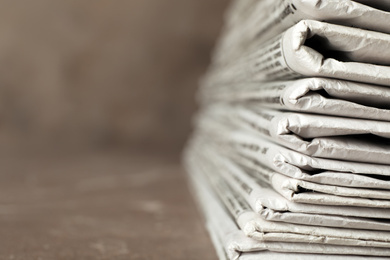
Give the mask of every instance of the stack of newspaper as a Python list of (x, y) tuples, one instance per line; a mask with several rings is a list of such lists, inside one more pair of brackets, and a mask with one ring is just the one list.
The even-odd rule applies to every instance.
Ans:
[(216, 50), (211, 68), (202, 83), (199, 93), (201, 108), (195, 120), (196, 128), (185, 153), (185, 163), (194, 193), (204, 214), (208, 229), (221, 259), (381, 259), (390, 257), (390, 0), (235, 0), (227, 13), (225, 28)]

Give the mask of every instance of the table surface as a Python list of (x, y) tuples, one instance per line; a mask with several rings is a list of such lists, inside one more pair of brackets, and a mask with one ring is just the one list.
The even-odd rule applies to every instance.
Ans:
[(189, 192), (183, 170), (178, 162), (172, 159), (153, 156), (143, 156), (120, 152), (101, 152), (77, 153), (70, 155), (1, 155), (0, 166), (0, 222), (2, 233), (0, 259), (139, 259), (217, 259), (200, 214)]

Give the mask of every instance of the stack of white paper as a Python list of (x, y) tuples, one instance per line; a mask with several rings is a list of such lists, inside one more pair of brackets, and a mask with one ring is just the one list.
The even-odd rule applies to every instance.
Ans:
[(390, 1), (338, 0), (235, 0), (226, 16), (226, 25), (209, 71), (202, 82), (198, 97), (201, 108), (195, 120), (196, 129), (186, 149), (185, 162), (194, 193), (204, 214), (208, 229), (221, 259), (369, 259), (390, 258)]

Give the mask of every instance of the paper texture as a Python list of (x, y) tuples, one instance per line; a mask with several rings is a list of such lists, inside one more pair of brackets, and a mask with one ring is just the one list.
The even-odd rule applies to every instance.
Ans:
[(265, 252), (247, 253), (242, 253), (239, 258), (241, 260), (257, 260), (261, 259), (272, 260), (354, 260), (375, 259), (382, 260), (385, 259), (381, 257), (361, 256), (354, 256), (348, 255), (350, 256), (330, 255), (318, 255), (308, 254), (286, 253), (280, 253), (264, 251)]
[(390, 35), (386, 34), (309, 20), (303, 20), (280, 35), (263, 44), (254, 45), (232, 63), (212, 69), (206, 78), (204, 84), (208, 86), (246, 81), (269, 81), (293, 79), (304, 76), (309, 77), (327, 77), (390, 86), (390, 69), (389, 65), (390, 57), (388, 50), (390, 46)]
[[(343, 245), (362, 246), (389, 247), (390, 232), (360, 230), (333, 228), (316, 227), (305, 225), (295, 225), (284, 223), (272, 222), (264, 220), (249, 208), (243, 198), (232, 190), (228, 185), (224, 183), (222, 179), (215, 179), (210, 183), (214, 183), (215, 189), (233, 217), (235, 218), (241, 230), (248, 236), (261, 241), (307, 242), (312, 243), (339, 244)], [(210, 169), (208, 175), (214, 175), (214, 171)], [(325, 241), (323, 238), (324, 236), (328, 238)]]
[[(389, 21), (390, 13), (389, 15), (390, 5), (387, 0), (369, 0), (353, 1), (345, 0), (341, 1), (337, 0), (282, 0), (242, 1), (238, 0), (234, 1), (226, 18), (226, 25), (214, 59), (216, 63), (222, 63), (230, 60), (236, 57), (253, 42), (261, 43), (281, 33), (301, 20), (306, 19), (324, 21), (376, 31), (390, 33), (390, 29), (384, 21)], [(380, 8), (379, 10), (374, 7)]]
[(220, 203), (208, 186), (206, 181), (201, 179), (199, 171), (197, 169), (196, 163), (189, 159), (187, 162), (187, 167), (190, 173), (190, 177), (195, 187), (195, 193), (204, 212), (207, 221), (210, 228), (214, 230), (214, 241), (223, 244), (228, 258), (233, 259), (238, 259), (243, 252), (249, 252), (267, 250), (279, 252), (299, 252), (310, 253), (333, 254), (354, 254), (359, 255), (386, 256), (390, 256), (390, 250), (385, 248), (378, 248), (354, 246), (355, 247), (346, 246), (311, 244), (309, 247), (307, 243), (271, 242), (254, 240), (247, 237), (239, 230), (225, 210), (222, 208)]
[(235, 0), (227, 14), (225, 27), (213, 57), (212, 66), (202, 82), (198, 97), (202, 109), (194, 121), (196, 128), (185, 152), (184, 160), (194, 194), (204, 214), (206, 224), (220, 259), (377, 259), (390, 258), (390, 39), (390, 0), (320, 0)]
[(241, 156), (240, 161), (249, 167), (258, 170), (265, 166), (292, 178), (304, 180), (317, 183), (340, 186), (380, 189), (389, 189), (388, 175), (388, 165), (379, 165), (324, 159), (309, 157), (293, 151), (286, 149), (264, 140), (258, 140), (258, 143), (247, 136), (239, 134), (235, 134), (230, 141), (234, 143), (235, 150), (229, 149), (225, 152), (229, 152), (233, 155)]
[[(389, 175), (389, 165), (353, 162), (311, 157), (280, 146), (258, 136), (254, 137), (244, 131), (229, 132), (224, 135), (220, 135), (221, 142), (227, 142), (239, 154), (243, 155), (252, 160), (291, 177), (306, 179), (309, 181), (326, 184), (331, 184), (343, 186), (375, 188), (388, 188), (385, 182), (376, 182), (376, 186), (364, 186), (364, 180), (368, 180), (365, 175), (375, 180), (375, 175), (378, 175), (378, 180), (382, 179), (387, 180)], [(351, 179), (345, 182), (339, 182), (344, 178), (348, 178), (341, 173), (351, 174), (356, 179), (356, 183)], [(333, 172), (340, 172), (336, 180), (332, 181), (328, 173)], [(352, 173), (358, 174), (363, 177), (361, 179)], [(323, 176), (323, 183), (319, 179)], [(305, 173), (312, 174), (306, 177)]]
[(308, 156), (292, 150), (282, 147), (259, 136), (255, 136), (246, 131), (237, 131), (215, 124), (209, 124), (206, 129), (202, 124), (198, 129), (199, 134), (220, 146), (222, 152), (240, 156), (244, 158), (255, 169), (259, 166), (265, 166), (285, 175), (297, 179), (306, 180), (312, 182), (339, 186), (369, 188), (389, 189), (389, 179), (390, 165), (365, 163), (319, 158)]
[[(276, 192), (270, 183), (260, 175), (248, 174), (250, 171), (245, 172), (242, 168), (238, 167), (238, 163), (228, 159), (221, 161), (221, 156), (216, 154), (210, 145), (201, 144), (198, 153), (202, 154), (207, 158), (213, 158), (213, 162), (214, 166), (213, 171), (215, 175), (218, 175), (225, 180), (246, 199), (253, 210), (258, 213), (265, 219), (286, 222), (315, 225), (324, 226), (334, 226), (363, 229), (384, 230), (389, 230), (389, 221), (368, 219), (366, 218), (377, 218), (388, 219), (389, 209), (360, 208), (348, 206), (337, 206), (315, 205), (296, 203), (288, 200)], [(355, 216), (360, 218), (351, 217), (349, 216)]]
[[(214, 171), (224, 175), (223, 176), (229, 183), (233, 187), (244, 197), (255, 211), (261, 214), (263, 209), (270, 209), (281, 212), (282, 211), (289, 212), (315, 214), (335, 215), (360, 217), (369, 218), (375, 218), (388, 219), (390, 210), (386, 208), (376, 208), (347, 206), (338, 206), (320, 205), (299, 203), (295, 203), (283, 194), (277, 194), (278, 190), (278, 186), (273, 186), (274, 183), (272, 183), (260, 174), (251, 172), (247, 169), (244, 170), (236, 166), (228, 160), (221, 162), (215, 154), (210, 152), (215, 148), (210, 148), (210, 145), (203, 144), (206, 148), (199, 150), (206, 156), (212, 158), (215, 165)], [(224, 169), (218, 171), (218, 168)], [(273, 171), (268, 171), (273, 174)]]
[(357, 0), (355, 1), (366, 5), (371, 6), (375, 8), (380, 9), (385, 11), (389, 11), (390, 9), (390, 1), (388, 0)]
[(211, 88), (201, 88), (199, 95), (199, 101), (205, 105), (222, 102), (237, 103), (235, 102), (250, 104), (257, 106), (272, 108), (282, 110), (298, 111), (337, 116), (390, 121), (390, 88), (353, 82), (339, 80), (320, 78), (309, 78), (291, 81), (261, 82), (241, 82), (223, 85), (216, 85)]
[(213, 124), (221, 124), (221, 130), (231, 127), (238, 131), (243, 130), (249, 135), (262, 137), (304, 154), (316, 157), (343, 160), (384, 164), (388, 164), (390, 156), (390, 143), (386, 138), (390, 138), (390, 122), (374, 121), (370, 120), (354, 119), (306, 114), (300, 113), (284, 112), (262, 108), (257, 106), (230, 105), (218, 104), (205, 109), (199, 118), (199, 126), (206, 128)]

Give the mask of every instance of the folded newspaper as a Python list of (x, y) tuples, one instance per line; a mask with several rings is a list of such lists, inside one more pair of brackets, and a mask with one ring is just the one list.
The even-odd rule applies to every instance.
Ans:
[(209, 106), (199, 117), (198, 123), (199, 127), (209, 128), (211, 127), (220, 128), (219, 132), (227, 131), (231, 128), (238, 130), (243, 130), (255, 137), (260, 136), (299, 152), (316, 157), (353, 161), (386, 164), (390, 164), (390, 122), (337, 117), (278, 111), (251, 105), (230, 105), (218, 104), (220, 105)]
[[(251, 209), (243, 197), (236, 193), (215, 173), (220, 168), (207, 167), (207, 160), (196, 160), (203, 163), (204, 173), (212, 180), (208, 181), (213, 185), (215, 190), (219, 195), (225, 206), (236, 220), (241, 230), (248, 236), (261, 241), (283, 241), (287, 242), (304, 241), (312, 243), (338, 244), (360, 246), (388, 247), (390, 239), (390, 232), (366, 230), (347, 229), (343, 228), (315, 227), (304, 224), (298, 225), (294, 225), (286, 223), (274, 222), (267, 221), (263, 219)], [(328, 238), (325, 241), (323, 238), (324, 236)]]
[(263, 81), (286, 80), (301, 77), (327, 77), (362, 82), (390, 86), (390, 35), (386, 34), (310, 20), (303, 20), (278, 36), (265, 43), (254, 45), (243, 53), (240, 58), (228, 64), (211, 69), (203, 85), (210, 87), (216, 85), (245, 81)]
[[(340, 186), (332, 185), (333, 189), (328, 189), (328, 194), (324, 193), (318, 193), (312, 199), (315, 203), (289, 203), (297, 201), (291, 197), (293, 190), (288, 178), (285, 184), (287, 184), (285, 187), (283, 182), (274, 181), (270, 179), (274, 176), (281, 177), (276, 172), (259, 164), (256, 170), (246, 166), (244, 160), (235, 160), (235, 158), (228, 158), (231, 160), (222, 160), (221, 157), (224, 157), (223, 152), (216, 148), (212, 148), (209, 140), (204, 140), (199, 142), (204, 148), (197, 149), (208, 158), (213, 158), (214, 170), (223, 174), (225, 179), (230, 183), (230, 185), (243, 192), (242, 196), (247, 196), (248, 201), (255, 211), (259, 212), (265, 208), (269, 208), (278, 211), (290, 211), (299, 213), (324, 214), (384, 219), (388, 219), (390, 211), (387, 207), (377, 207), (371, 208), (376, 201), (380, 205), (382, 202), (389, 203), (385, 200), (381, 201), (369, 200), (356, 200), (367, 204), (360, 207), (355, 207), (349, 203), (356, 201), (352, 198), (337, 196), (330, 196), (329, 192), (340, 192), (343, 188)], [(304, 188), (298, 186), (298, 194), (303, 194), (308, 191)], [(322, 199), (317, 204), (315, 200), (319, 195)], [(218, 167), (224, 170), (217, 171)], [(337, 205), (327, 203), (330, 201)], [(372, 190), (374, 194), (377, 190)], [(281, 195), (276, 196), (276, 192)], [(316, 187), (320, 188), (321, 184)]]
[(388, 0), (358, 0), (360, 1), (338, 0), (265, 0), (259, 1), (257, 0), (247, 1), (235, 0), (227, 17), (225, 29), (217, 50), (215, 54), (215, 62), (224, 62), (235, 58), (253, 42), (263, 42), (282, 32), (302, 20), (307, 19), (329, 22), (382, 32), (390, 33), (390, 28), (385, 21), (390, 21), (390, 5)]
[(220, 259), (377, 259), (390, 258), (390, 20), (390, 0), (234, 0), (226, 16), (224, 30), (216, 48), (209, 71), (202, 81), (198, 96), (201, 109), (194, 121), (196, 127), (185, 152), (184, 161), (194, 194), (204, 214), (206, 224)]
[[(237, 227), (237, 223), (221, 204), (216, 196), (211, 189), (199, 167), (199, 162), (193, 161), (190, 155), (187, 158), (187, 169), (194, 188), (194, 192), (204, 213), (209, 228), (212, 232), (215, 243), (219, 244), (218, 248), (223, 248), (219, 250), (221, 257), (226, 257), (226, 259), (241, 259), (242, 253), (259, 251), (258, 257), (261, 257), (261, 251), (269, 250), (270, 251), (292, 253), (302, 253), (333, 254), (338, 255), (342, 254), (355, 255), (384, 256), (390, 256), (390, 249), (383, 247), (387, 242), (381, 242), (387, 240), (387, 232), (340, 229), (339, 232), (333, 233), (328, 237), (315, 234), (322, 232), (316, 227), (299, 226), (295, 225), (291, 226), (282, 224), (283, 228), (277, 228), (270, 222), (252, 222), (247, 225), (256, 225), (256, 229), (251, 231), (257, 234), (254, 239), (247, 236)], [(249, 215), (253, 215), (244, 204), (240, 205), (242, 202), (235, 200), (233, 193), (229, 193), (229, 190), (225, 190), (225, 201), (230, 204), (230, 211), (236, 219), (241, 218), (243, 224)], [(357, 246), (343, 245), (336, 245), (342, 241), (353, 244), (362, 244)], [(326, 232), (337, 231), (337, 229), (327, 228), (319, 228)], [(258, 226), (265, 223), (269, 223), (269, 226)], [(308, 235), (299, 234), (300, 231)], [(310, 243), (304, 242), (302, 241), (310, 241)], [(270, 241), (266, 241), (269, 237)], [(310, 257), (318, 257), (313, 255)], [(349, 255), (347, 259), (351, 259)], [(335, 245), (331, 244), (333, 241)], [(366, 239), (373, 238), (372, 240)]]
[[(312, 157), (300, 153), (280, 146), (260, 137), (254, 137), (243, 131), (235, 132), (204, 132), (205, 137), (208, 142), (215, 142), (222, 148), (218, 149), (223, 153), (231, 154), (237, 156), (250, 163), (252, 168), (256, 169), (265, 166), (277, 172), (293, 178), (317, 183), (349, 187), (354, 187), (378, 189), (390, 189), (390, 165), (344, 161)], [(200, 128), (199, 132), (203, 132)]]
[(331, 79), (320, 78), (309, 78), (297, 80), (269, 82), (250, 82), (246, 81), (223, 85), (217, 85), (212, 88), (202, 88), (199, 94), (199, 101), (206, 105), (217, 103), (242, 103), (282, 110), (298, 111), (312, 113), (346, 117), (353, 117), (357, 118), (390, 121), (390, 88), (360, 83)]

